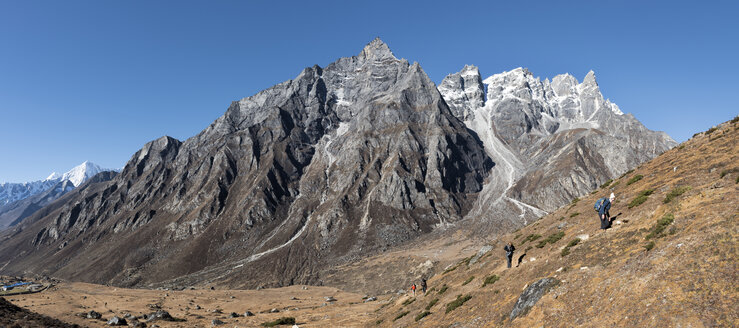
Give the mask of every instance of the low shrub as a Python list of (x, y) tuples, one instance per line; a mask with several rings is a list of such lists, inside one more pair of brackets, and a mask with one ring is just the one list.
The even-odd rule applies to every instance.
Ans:
[(406, 306), (412, 303), (416, 300), (415, 298), (411, 298), (407, 300), (402, 303), (403, 306)]
[(570, 248), (575, 246), (580, 243), (581, 239), (577, 238), (576, 238), (572, 240), (562, 249), (561, 254), (561, 256), (564, 257), (570, 254)]
[(490, 276), (488, 276), (486, 277), (482, 286), (483, 287), (494, 284), (494, 283), (500, 279), (500, 277), (494, 274)]
[(675, 217), (670, 213), (666, 213), (662, 218), (658, 220), (652, 228), (650, 233), (644, 239), (649, 240), (653, 238), (658, 238), (663, 236), (662, 232), (663, 233), (667, 226), (673, 223)]
[(429, 304), (425, 307), (425, 311), (426, 309), (427, 311), (431, 309), (434, 305), (438, 303), (439, 299), (437, 298), (436, 298), (429, 302)]
[(691, 189), (691, 187), (689, 186), (681, 186), (675, 188), (669, 193), (668, 193), (663, 201), (666, 204), (670, 202), (675, 198), (683, 194)]
[(643, 246), (646, 250), (647, 251), (649, 251), (654, 248), (655, 244), (655, 242), (654, 241), (650, 241), (649, 243)]
[(415, 321), (418, 321), (427, 316), (431, 314), (431, 312), (427, 311), (425, 311), (419, 314), (415, 317)]
[(606, 188), (614, 181), (611, 179), (609, 179), (600, 186), (601, 189)]
[(536, 246), (539, 248), (543, 248), (548, 243), (554, 244), (555, 243), (564, 237), (564, 233), (565, 232), (561, 231), (550, 235), (545, 239), (541, 240)]
[(400, 313), (392, 320), (395, 321), (396, 321), (408, 314), (411, 312), (409, 311), (404, 311)]
[(441, 288), (439, 290), (438, 294), (440, 294), (440, 295), (446, 292), (448, 288), (449, 287), (445, 284), (443, 284)]
[(571, 214), (570, 217), (571, 218), (578, 216), (580, 214), (579, 212), (575, 212)]
[(712, 127), (705, 131), (706, 136), (707, 135), (709, 135), (714, 132), (719, 128), (715, 127)]
[(542, 237), (538, 234), (530, 234), (522, 240), (522, 244), (523, 244), (529, 241), (534, 241)]
[(579, 197), (577, 197), (575, 198), (571, 201), (572, 206), (573, 205), (577, 204), (580, 201)]
[(473, 297), (471, 295), (467, 295), (463, 296), (458, 294), (457, 299), (447, 304), (447, 305), (445, 313), (448, 313), (452, 311), (462, 305), (470, 299)]
[(469, 283), (473, 280), (474, 280), (474, 278), (476, 277), (472, 276), (470, 277), (466, 280), (466, 281), (462, 283), (462, 286), (464, 286)]
[(729, 122), (734, 123), (739, 122), (739, 115), (738, 115)]
[(266, 327), (273, 327), (279, 325), (295, 325), (296, 322), (294, 317), (282, 317), (280, 318), (275, 320), (271, 322), (266, 322), (261, 324), (261, 326)]
[(637, 174), (627, 181), (627, 185), (630, 185), (642, 179), (643, 177), (643, 175)]
[(376, 325), (380, 325), (384, 320), (385, 319), (379, 319), (375, 321), (375, 323)]
[(630, 209), (634, 207), (638, 206), (645, 202), (648, 198), (653, 192), (655, 190), (649, 189), (648, 189), (641, 192), (628, 204), (628, 208)]

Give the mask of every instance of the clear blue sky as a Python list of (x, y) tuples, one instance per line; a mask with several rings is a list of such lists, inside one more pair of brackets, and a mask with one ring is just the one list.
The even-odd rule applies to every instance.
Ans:
[(149, 141), (166, 134), (183, 140), (199, 132), (224, 113), (229, 103), (296, 76), (305, 67), (316, 64), (324, 66), (341, 57), (356, 55), (373, 37), (380, 36), (398, 57), (419, 62), (435, 83), (469, 63), (479, 67), (484, 77), (521, 66), (544, 78), (568, 71), (580, 80), (592, 68), (604, 94), (627, 112), (631, 112), (650, 129), (665, 131), (679, 141), (737, 115), (739, 30), (737, 2), (625, 1), (524, 1), (416, 1), (199, 1), (0, 1), (0, 183), (42, 179), (52, 171), (64, 171), (88, 159), (105, 167), (122, 167), (132, 154)]

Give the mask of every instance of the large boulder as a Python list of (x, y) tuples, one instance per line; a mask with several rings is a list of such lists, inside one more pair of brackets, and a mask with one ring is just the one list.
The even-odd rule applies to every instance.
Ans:
[(558, 284), (560, 280), (550, 277), (546, 278), (543, 278), (527, 287), (519, 297), (510, 314), (510, 320), (512, 320), (519, 316), (523, 316), (537, 303), (540, 298), (554, 286)]

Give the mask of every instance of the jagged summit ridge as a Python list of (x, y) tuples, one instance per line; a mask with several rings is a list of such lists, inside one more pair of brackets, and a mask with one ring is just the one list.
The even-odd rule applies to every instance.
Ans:
[[(510, 217), (506, 220), (513, 224), (534, 219), (593, 188), (610, 177), (616, 176), (674, 146), (675, 142), (664, 133), (649, 131), (631, 115), (624, 115), (617, 106), (603, 97), (597, 84), (594, 72), (590, 70), (581, 84), (570, 74), (559, 74), (550, 81), (537, 78), (527, 69), (521, 67), (494, 75), (480, 81), (478, 71), (465, 66), (461, 71), (447, 76), (438, 89), (457, 117), (479, 135), (489, 156), (497, 163), (504, 163), (493, 169), (491, 181), (484, 189), (476, 207), (470, 216), (485, 217), (490, 213), (519, 213), (518, 219)], [(487, 88), (485, 98), (478, 94)], [(613, 149), (620, 149), (618, 154)]]
[[(356, 56), (341, 58), (325, 67), (314, 66), (304, 69), (297, 77), (232, 103), (224, 114), (197, 135), (182, 142), (166, 137), (150, 142), (132, 156), (121, 173), (112, 180), (70, 195), (70, 205), (43, 217), (34, 218), (34, 226), (19, 226), (33, 241), (34, 255), (19, 260), (38, 268), (59, 268), (57, 274), (124, 285), (190, 283), (206, 280), (241, 286), (315, 283), (323, 270), (391, 245), (395, 245), (463, 219), (493, 164), (474, 135), (454, 116), (432, 82), (419, 64), (397, 59), (383, 42), (376, 38)], [(85, 269), (90, 264), (103, 259), (112, 265), (93, 270)], [(54, 260), (40, 256), (44, 251), (64, 249)], [(97, 240), (94, 252), (82, 246), (83, 240)], [(148, 256), (140, 250), (153, 250), (162, 256)], [(11, 242), (4, 247), (25, 247)], [(124, 255), (117, 257), (107, 256), (111, 252)], [(125, 242), (136, 237), (137, 243)]]
[(382, 41), (379, 36), (365, 46), (358, 56), (361, 60), (375, 60), (377, 61), (387, 59), (392, 59), (397, 60), (387, 44)]

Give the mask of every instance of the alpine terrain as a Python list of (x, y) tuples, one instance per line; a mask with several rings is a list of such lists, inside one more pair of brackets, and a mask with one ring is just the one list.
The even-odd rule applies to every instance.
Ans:
[(25, 218), (31, 215), (41, 208), (49, 204), (97, 174), (101, 172), (113, 170), (104, 169), (93, 163), (86, 161), (81, 164), (73, 168), (69, 171), (61, 175), (53, 173), (44, 180), (22, 183), (4, 183), (0, 185), (0, 231), (16, 224)]
[(542, 82), (521, 68), (482, 80), (476, 68), (469, 67), (446, 78), (438, 89), (418, 64), (396, 58), (385, 43), (376, 38), (356, 56), (340, 59), (324, 67), (315, 66), (304, 69), (297, 77), (231, 104), (226, 113), (197, 135), (183, 141), (166, 136), (150, 142), (133, 155), (121, 172), (110, 180), (85, 184), (0, 235), (0, 270), (4, 273), (34, 272), (67, 279), (120, 286), (177, 287), (208, 284), (233, 287), (283, 286), (297, 284), (330, 284), (330, 268), (362, 259), (436, 231), (466, 226), (501, 232), (523, 225), (596, 188), (601, 183), (624, 172), (676, 145), (666, 134), (649, 131), (631, 115), (621, 113), (615, 105), (603, 99), (592, 72), (580, 83), (567, 74)]

